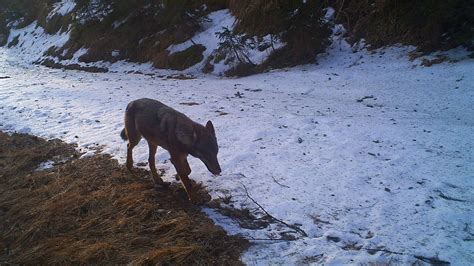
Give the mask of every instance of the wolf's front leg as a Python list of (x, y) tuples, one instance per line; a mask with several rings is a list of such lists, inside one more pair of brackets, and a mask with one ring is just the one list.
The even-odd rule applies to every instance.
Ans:
[(171, 161), (175, 167), (176, 170), (179, 176), (179, 177), (183, 184), (189, 199), (192, 203), (199, 203), (198, 199), (195, 194), (195, 192), (191, 183), (191, 182), (188, 177), (191, 172), (191, 170), (187, 161), (187, 156), (186, 154), (180, 155), (176, 154), (172, 154), (171, 157)]

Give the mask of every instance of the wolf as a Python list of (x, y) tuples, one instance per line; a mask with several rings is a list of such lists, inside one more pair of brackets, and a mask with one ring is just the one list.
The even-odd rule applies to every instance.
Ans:
[(149, 153), (148, 162), (155, 185), (166, 187), (170, 183), (165, 183), (157, 173), (155, 163), (155, 156), (158, 145), (169, 152), (171, 158), (171, 162), (174, 166), (191, 202), (197, 203), (197, 199), (193, 190), (189, 177), (191, 170), (187, 160), (188, 154), (201, 160), (210, 172), (215, 175), (219, 175), (221, 171), (217, 156), (218, 152), (218, 145), (215, 130), (211, 121), (208, 121), (205, 126), (193, 121), (184, 114), (156, 100), (145, 98), (132, 101), (128, 104), (126, 109), (124, 118), (125, 126), (121, 133), (122, 140), (128, 140), (126, 166), (128, 170), (132, 171), (133, 165), (133, 159), (132, 150), (138, 144), (142, 137), (148, 141)]

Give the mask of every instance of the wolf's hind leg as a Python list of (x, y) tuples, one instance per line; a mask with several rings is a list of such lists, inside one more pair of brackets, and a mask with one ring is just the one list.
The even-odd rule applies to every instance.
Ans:
[(129, 142), (127, 145), (127, 157), (126, 166), (129, 171), (131, 171), (133, 167), (133, 149), (139, 142), (141, 138), (141, 137), (137, 131), (133, 132), (136, 134), (130, 134), (131, 132), (127, 130), (127, 134), (129, 141)]
[(129, 171), (132, 171), (133, 165), (133, 148), (138, 144), (138, 140), (137, 142), (128, 141), (130, 142), (127, 145), (127, 155), (126, 166)]
[(134, 116), (132, 112), (127, 108), (127, 110), (125, 114), (124, 125), (125, 123), (125, 128), (124, 132), (129, 142), (127, 146), (127, 157), (126, 166), (129, 171), (131, 171), (133, 167), (133, 148), (139, 143), (141, 139), (141, 135), (138, 131), (136, 127)]
[(157, 149), (157, 145), (150, 142), (148, 142), (149, 150), (149, 156), (148, 161), (150, 169), (154, 182), (156, 186), (167, 186), (170, 184), (168, 183), (163, 181), (161, 177), (158, 174), (156, 169), (155, 160), (155, 156)]

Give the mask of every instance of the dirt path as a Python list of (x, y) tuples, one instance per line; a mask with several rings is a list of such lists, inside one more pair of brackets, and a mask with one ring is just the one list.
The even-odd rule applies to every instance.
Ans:
[[(47, 140), (24, 134), (16, 134), (10, 135), (0, 132), (0, 263), (38, 264), (53, 263), (96, 263), (119, 264), (137, 263), (222, 264), (241, 264), (239, 258), (241, 253), (248, 246), (248, 242), (240, 238), (227, 235), (224, 230), (216, 226), (196, 207), (189, 204), (184, 191), (180, 186), (174, 185), (168, 190), (158, 191), (152, 188), (147, 172), (142, 170), (131, 174), (109, 156), (101, 154), (80, 158), (73, 147), (58, 140)], [(46, 169), (38, 170), (39, 165)]]

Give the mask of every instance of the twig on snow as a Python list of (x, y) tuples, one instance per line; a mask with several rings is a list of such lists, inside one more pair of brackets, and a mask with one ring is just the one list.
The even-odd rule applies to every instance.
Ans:
[(346, 209), (353, 210), (357, 210), (371, 208), (375, 206), (379, 201), (377, 199), (374, 203), (367, 206), (363, 206), (350, 208), (346, 208)]
[(450, 265), (451, 263), (447, 261), (442, 260), (437, 257), (425, 257), (425, 256), (409, 254), (410, 253), (397, 252), (389, 250), (382, 248), (365, 248), (363, 247), (362, 249), (373, 252), (377, 252), (379, 251), (388, 253), (392, 254), (401, 255), (407, 255), (412, 256), (417, 259), (430, 264), (433, 265)]
[(289, 186), (282, 184), (277, 181), (273, 175), (271, 176), (275, 183), (276, 183), (281, 186), (287, 188), (291, 188)]
[(466, 200), (459, 199), (449, 196), (446, 195), (440, 191), (439, 192), (439, 196), (444, 199), (447, 200), (461, 202), (466, 202)]
[(382, 248), (368, 248), (362, 247), (362, 249), (372, 252), (379, 252), (379, 251), (388, 253), (392, 254), (401, 255), (410, 255), (410, 254), (399, 252), (392, 251)]
[(281, 238), (256, 238), (249, 236), (249, 238), (244, 238), (251, 241), (292, 241), (292, 240)]
[(414, 255), (415, 258), (427, 263), (431, 264), (432, 265), (450, 265), (450, 262), (442, 260), (436, 257), (427, 257), (416, 255)]
[(291, 225), (275, 217), (270, 214), (254, 199), (250, 196), (246, 187), (243, 183), (242, 185), (245, 191), (247, 197), (254, 203), (268, 216), (273, 220), (274, 220), (296, 231), (302, 235), (303, 237), (307, 237), (308, 236), (306, 232), (295, 225)]

